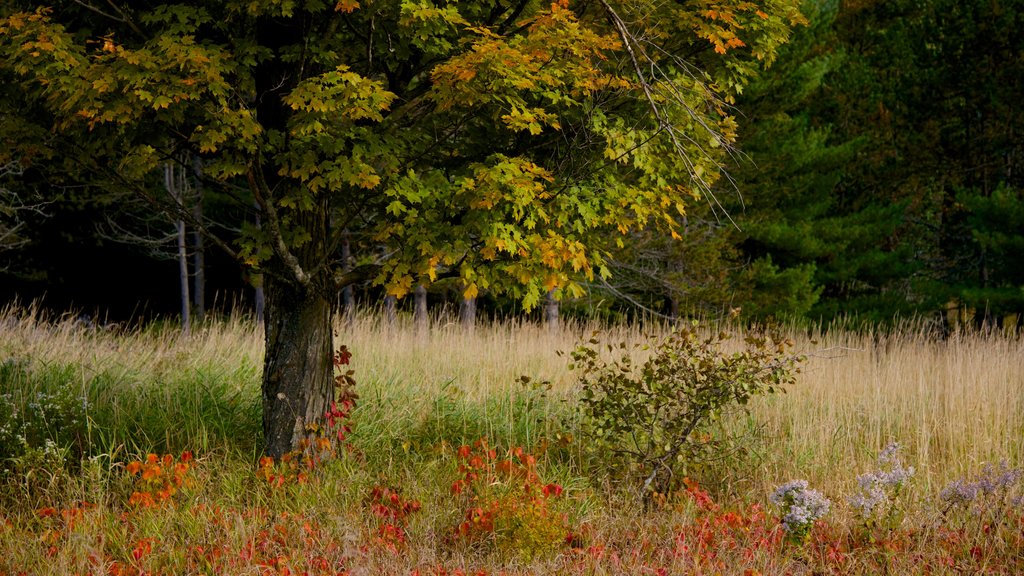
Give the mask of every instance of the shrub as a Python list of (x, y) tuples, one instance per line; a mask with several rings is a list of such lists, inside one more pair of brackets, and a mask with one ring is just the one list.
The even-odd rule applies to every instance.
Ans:
[(130, 461), (126, 466), (126, 473), (133, 478), (134, 488), (128, 503), (133, 506), (141, 508), (158, 507), (173, 503), (175, 497), (182, 488), (190, 487), (193, 483), (189, 473), (193, 465), (193, 457), (191, 452), (185, 451), (176, 462), (174, 455), (166, 454), (162, 457), (150, 452), (144, 460)]
[[(741, 350), (730, 353), (722, 349), (729, 336), (725, 333), (704, 337), (699, 335), (695, 324), (678, 329), (650, 345), (607, 344), (608, 360), (601, 352), (601, 343), (596, 334), (572, 353), (572, 368), (579, 372), (582, 432), (606, 469), (622, 470), (642, 481), (641, 495), (647, 503), (653, 494), (667, 492), (675, 486), (676, 471), (683, 465), (708, 461), (720, 447), (709, 439), (708, 427), (728, 410), (743, 406), (753, 397), (782, 390), (794, 382), (802, 357), (791, 353), (792, 341), (761, 331), (748, 335)], [(649, 350), (651, 356), (641, 364), (634, 364), (633, 354)]]
[(387, 549), (394, 552), (405, 545), (407, 540), (407, 525), (409, 516), (419, 511), (421, 506), (418, 500), (411, 500), (403, 497), (400, 491), (396, 489), (378, 485), (373, 487), (367, 500), (372, 515), (377, 521), (377, 528), (375, 532), (375, 541)]
[(551, 553), (566, 542), (570, 532), (566, 515), (557, 509), (556, 501), (562, 496), (563, 488), (559, 484), (543, 482), (538, 474), (536, 457), (521, 448), (513, 448), (501, 456), (482, 439), (469, 446), (460, 446), (458, 453), (460, 477), (452, 484), (452, 493), (461, 498), (466, 510), (463, 520), (456, 529), (456, 537), (471, 544), (490, 545), (502, 552), (529, 560)]

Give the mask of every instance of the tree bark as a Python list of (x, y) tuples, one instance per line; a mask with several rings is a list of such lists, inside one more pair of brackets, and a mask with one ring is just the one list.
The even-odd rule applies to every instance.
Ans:
[[(341, 309), (343, 321), (346, 328), (350, 328), (354, 322), (355, 316), (355, 305), (354, 290), (352, 285), (346, 285), (341, 292)], [(346, 272), (351, 271), (351, 248), (348, 231), (344, 231), (342, 239), (341, 246), (342, 268)]]
[(459, 312), (460, 322), (463, 328), (470, 331), (475, 328), (476, 320), (476, 306), (477, 302), (475, 297), (473, 298), (463, 298), (460, 302)]
[[(196, 228), (193, 233), (193, 291), (192, 296), (194, 319), (200, 323), (204, 320), (205, 312), (205, 253), (204, 238), (202, 231)], [(193, 217), (196, 222), (203, 222), (203, 191), (201, 179), (202, 171), (202, 163), (198, 155), (193, 157), (194, 191)]]
[(331, 301), (317, 291), (307, 290), (291, 282), (276, 281), (266, 276), (265, 340), (266, 344), (263, 383), (263, 424), (266, 454), (276, 459), (290, 452), (307, 449), (303, 442), (311, 436), (310, 426), (321, 421), (333, 401), (334, 391), (332, 352)]
[(418, 333), (425, 334), (429, 331), (429, 323), (427, 301), (427, 291), (425, 287), (418, 284), (414, 291), (414, 324)]
[(554, 296), (554, 291), (552, 290), (547, 293), (544, 309), (544, 321), (549, 331), (557, 331), (559, 327), (559, 302)]

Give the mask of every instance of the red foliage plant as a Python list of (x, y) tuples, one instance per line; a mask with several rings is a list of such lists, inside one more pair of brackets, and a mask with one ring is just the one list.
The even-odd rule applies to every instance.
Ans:
[(405, 498), (396, 489), (380, 486), (373, 486), (367, 502), (372, 514), (379, 522), (375, 535), (375, 541), (391, 551), (395, 551), (407, 542), (407, 524), (409, 516), (420, 511), (421, 507), (419, 501)]
[(192, 482), (189, 472), (193, 464), (193, 454), (186, 450), (177, 461), (173, 455), (165, 454), (162, 458), (152, 452), (143, 460), (129, 462), (126, 467), (128, 474), (136, 478), (133, 492), (129, 499), (129, 505), (144, 508), (173, 503), (173, 498), (181, 488), (191, 486)]
[(463, 520), (456, 529), (456, 537), (471, 543), (491, 542), (528, 558), (556, 548), (567, 541), (570, 532), (566, 515), (556, 510), (552, 502), (563, 495), (563, 486), (553, 483), (544, 483), (538, 474), (536, 457), (520, 447), (512, 448), (499, 457), (497, 450), (490, 448), (485, 438), (470, 446), (464, 445), (457, 450), (459, 478), (452, 484), (451, 492), (463, 499), (466, 509)]

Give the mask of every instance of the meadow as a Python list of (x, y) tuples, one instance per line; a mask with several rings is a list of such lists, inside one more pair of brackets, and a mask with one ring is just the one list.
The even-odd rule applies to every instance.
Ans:
[[(435, 318), (427, 334), (402, 318), (393, 326), (369, 313), (337, 327), (337, 343), (349, 347), (358, 397), (345, 419), (348, 429), (333, 459), (271, 463), (260, 455), (261, 331), (244, 317), (208, 321), (184, 339), (171, 325), (134, 329), (90, 327), (23, 307), (9, 307), (0, 316), (0, 575), (39, 574), (902, 574), (1024, 573), (1024, 341), (1017, 335), (964, 332), (941, 337), (925, 323), (905, 323), (893, 329), (788, 328), (787, 335), (807, 360), (786, 393), (753, 398), (746, 410), (726, 413), (708, 432), (730, 448), (719, 457), (687, 468), (673, 491), (642, 502), (635, 487), (609, 471), (580, 426), (578, 377), (565, 354), (598, 329), (607, 342), (639, 342), (670, 329), (664, 326), (601, 326), (567, 323), (553, 331), (528, 321), (508, 320), (465, 329), (452, 319)], [(812, 507), (819, 497), (831, 505)]]

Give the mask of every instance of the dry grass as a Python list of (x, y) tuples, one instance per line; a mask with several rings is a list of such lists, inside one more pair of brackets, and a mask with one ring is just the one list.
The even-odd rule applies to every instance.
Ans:
[[(927, 489), (1001, 459), (1019, 463), (1024, 457), (1024, 339), (964, 332), (944, 340), (908, 324), (891, 332), (792, 331), (797, 350), (809, 356), (797, 384), (785, 394), (758, 402), (753, 409), (756, 420), (764, 425), (763, 468), (758, 475), (766, 483), (798, 475), (819, 485), (845, 491), (860, 472), (871, 467), (879, 450), (892, 440), (902, 443), (906, 462), (916, 467)], [(509, 321), (467, 332), (454, 323), (438, 323), (428, 336), (417, 335), (410, 325), (382, 331), (375, 318), (361, 318), (348, 330), (340, 331), (339, 340), (351, 344), (362, 380), (399, 383), (415, 396), (431, 398), (453, 383), (473, 401), (506, 395), (516, 388), (515, 378), (521, 374), (552, 382), (555, 390), (567, 394), (574, 385), (567, 358), (556, 353), (571, 350), (582, 338), (601, 328), (607, 341), (637, 342), (645, 331), (634, 327), (606, 327), (572, 324), (554, 333), (537, 324)]]
[[(1024, 460), (1024, 339), (966, 332), (944, 340), (908, 325), (890, 332), (792, 331), (797, 350), (809, 356), (797, 385), (786, 394), (760, 401), (754, 407), (755, 420), (764, 425), (761, 468), (752, 475), (762, 484), (800, 476), (837, 493), (845, 491), (885, 444), (894, 439), (904, 446), (904, 459), (919, 470), (919, 480), (929, 489), (990, 462)], [(354, 353), (353, 366), (367, 401), (397, 392), (397, 398), (418, 404), (397, 406), (413, 415), (444, 393), (472, 402), (498, 402), (519, 390), (518, 376), (550, 381), (556, 394), (571, 394), (573, 379), (566, 357), (557, 352), (571, 350), (582, 338), (601, 328), (606, 341), (637, 342), (645, 331), (635, 326), (604, 327), (571, 323), (554, 332), (531, 322), (510, 320), (465, 330), (454, 321), (434, 318), (429, 334), (419, 334), (405, 316), (390, 328), (377, 316), (365, 315), (337, 329), (337, 342), (347, 344)], [(83, 329), (68, 319), (52, 321), (33, 309), (8, 309), (0, 314), (0, 359), (30, 358), (35, 363), (65, 363), (83, 367), (83, 373), (113, 373), (137, 382), (174, 380), (176, 375), (221, 369), (232, 374), (237, 392), (257, 394), (262, 343), (260, 331), (238, 317), (205, 325), (187, 340), (169, 328), (126, 332)]]

